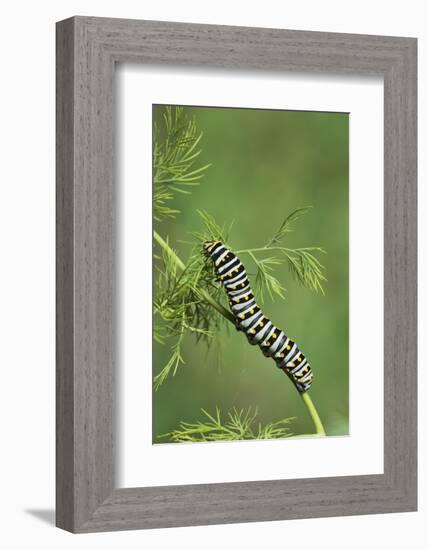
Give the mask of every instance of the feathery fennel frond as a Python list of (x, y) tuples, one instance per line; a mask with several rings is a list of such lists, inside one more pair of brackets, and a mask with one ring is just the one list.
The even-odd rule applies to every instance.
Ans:
[(292, 226), (295, 221), (300, 217), (306, 214), (312, 207), (312, 206), (305, 207), (299, 208), (290, 213), (284, 220), (280, 226), (276, 234), (272, 238), (265, 246), (268, 248), (275, 246), (281, 243), (282, 240), (285, 235), (293, 231)]
[[(212, 336), (226, 320), (225, 315), (231, 315), (224, 305), (225, 299), (220, 287), (213, 284), (212, 267), (201, 253), (201, 248), (199, 244), (195, 245), (192, 249), (186, 265), (181, 261), (169, 243), (157, 236), (158, 241), (161, 245), (161, 260), (157, 262), (156, 269), (157, 273), (155, 285), (154, 302), (154, 334), (165, 344), (170, 343), (171, 355), (166, 364), (156, 376), (154, 381), (156, 391), (170, 374), (175, 374), (179, 366), (185, 363), (182, 353), (182, 344), (185, 337), (189, 335), (195, 336), (197, 342), (202, 340), (210, 347)], [(219, 308), (224, 314), (219, 316)]]
[(250, 255), (256, 266), (257, 270), (255, 280), (255, 284), (257, 295), (262, 303), (264, 302), (265, 291), (267, 291), (273, 300), (275, 294), (284, 299), (284, 295), (285, 289), (276, 277), (272, 274), (274, 267), (279, 265), (283, 262), (275, 257), (257, 258), (255, 254), (251, 252)]
[(202, 245), (204, 241), (211, 240), (217, 240), (223, 242), (227, 246), (229, 235), (233, 226), (233, 220), (228, 227), (224, 224), (220, 226), (217, 222), (214, 217), (205, 210), (196, 210), (201, 219), (204, 224), (204, 227), (202, 231), (193, 233), (193, 236), (197, 238), (201, 245)]
[(174, 376), (179, 366), (179, 365), (184, 363), (181, 351), (183, 337), (184, 333), (184, 328), (180, 333), (178, 338), (175, 343), (171, 347), (172, 354), (170, 358), (159, 374), (155, 376), (154, 381), (155, 389), (158, 389), (170, 373), (171, 370)]
[[(327, 281), (325, 274), (325, 268), (317, 258), (315, 254), (324, 254), (325, 252), (321, 247), (290, 248), (283, 246), (282, 242), (287, 233), (292, 232), (292, 224), (300, 217), (307, 213), (312, 207), (306, 207), (295, 210), (286, 217), (273, 237), (262, 247), (237, 250), (235, 254), (248, 254), (256, 266), (256, 287), (263, 303), (266, 291), (273, 300), (274, 295), (284, 298), (285, 288), (273, 274), (273, 267), (286, 263), (291, 273), (300, 284), (311, 290), (324, 294), (323, 283)], [(269, 254), (268, 258), (263, 256)]]
[(203, 135), (197, 128), (195, 119), (186, 117), (183, 107), (166, 106), (164, 110), (162, 128), (155, 122), (153, 132), (153, 201), (154, 219), (159, 221), (165, 218), (175, 217), (180, 211), (169, 206), (174, 197), (174, 192), (189, 194), (189, 187), (198, 185), (210, 165), (196, 166), (202, 149), (198, 147)]
[(167, 439), (171, 442), (197, 442), (220, 441), (264, 439), (272, 439), (292, 437), (294, 435), (290, 430), (289, 425), (296, 417), (288, 418), (269, 423), (264, 426), (257, 422), (258, 410), (250, 408), (237, 410), (235, 408), (228, 412), (225, 419), (222, 419), (220, 410), (217, 406), (215, 413), (211, 414), (202, 408), (201, 410), (205, 418), (194, 423), (180, 422), (179, 427), (173, 431), (157, 437)]
[(310, 248), (301, 248), (293, 249), (283, 248), (282, 252), (288, 263), (291, 272), (301, 285), (315, 291), (319, 291), (324, 294), (322, 283), (328, 280), (324, 274), (324, 267), (315, 256), (312, 252), (325, 253), (323, 249), (316, 247), (312, 247)]

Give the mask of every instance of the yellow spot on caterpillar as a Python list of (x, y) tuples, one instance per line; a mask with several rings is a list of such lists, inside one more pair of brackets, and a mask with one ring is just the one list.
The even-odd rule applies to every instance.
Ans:
[(245, 318), (245, 314), (241, 314), (239, 315), (241, 319), (244, 319)]
[(239, 303), (240, 299), (239, 296), (238, 298), (234, 298), (235, 302)]
[(254, 309), (251, 309), (250, 312), (251, 315), (254, 314)]
[(236, 285), (232, 285), (231, 288), (233, 290), (237, 289), (236, 288)]
[(302, 361), (302, 357), (299, 357), (298, 360), (300, 363)]
[(242, 289), (244, 286), (245, 286), (243, 282), (240, 286), (241, 286)]
[(277, 336), (276, 333), (273, 333), (272, 336), (274, 339), (278, 337)]
[(286, 356), (282, 353), (278, 355), (278, 357), (283, 358)]
[(245, 295), (245, 300), (248, 301), (249, 299), (248, 294), (246, 297)]
[(264, 325), (263, 321), (259, 321), (261, 322), (259, 323), (262, 328)]
[(288, 345), (286, 349), (289, 350), (291, 349), (291, 346)]
[(253, 329), (251, 329), (248, 331), (252, 334), (255, 334), (257, 332)]
[(290, 363), (289, 366), (291, 367), (295, 367), (295, 364), (294, 363)]
[(232, 277), (233, 273), (232, 275), (232, 271), (228, 276), (230, 277), (228, 278)]
[(239, 271), (237, 267), (234, 271), (235, 273), (239, 273), (237, 272)]

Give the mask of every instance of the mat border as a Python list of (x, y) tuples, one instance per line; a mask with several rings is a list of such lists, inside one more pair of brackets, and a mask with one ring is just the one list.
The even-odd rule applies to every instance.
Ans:
[[(57, 368), (56, 525), (72, 532), (85, 532), (292, 519), (298, 518), (413, 511), (417, 509), (417, 373), (416, 362), (417, 182), (417, 41), (413, 38), (377, 36), (84, 17), (74, 17), (57, 23)], [(115, 447), (114, 419), (115, 265), (114, 112), (114, 71), (116, 62), (210, 67), (254, 71), (291, 71), (383, 76), (384, 82), (384, 304), (385, 370), (384, 393), (384, 474), (341, 477), (116, 489), (114, 485)]]

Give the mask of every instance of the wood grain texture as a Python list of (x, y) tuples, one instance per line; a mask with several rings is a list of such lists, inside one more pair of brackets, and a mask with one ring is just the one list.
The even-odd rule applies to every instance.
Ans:
[[(288, 519), (295, 518), (409, 511), (416, 510), (417, 479), (416, 424), (416, 96), (416, 39), (405, 38), (127, 20), (77, 17), (57, 23), (57, 525), (72, 532), (81, 532)], [(115, 207), (113, 105), (114, 62), (192, 66), (249, 71), (274, 71), (323, 72), (360, 75), (375, 74), (384, 77), (385, 101), (385, 263), (384, 286), (385, 380), (384, 475), (123, 489), (114, 488), (115, 428), (114, 416), (115, 318)]]
[(73, 229), (74, 219), (73, 215), (74, 189), (73, 183), (74, 133), (74, 123), (73, 92), (74, 86), (73, 25), (64, 25), (57, 34), (56, 51), (58, 69), (56, 75), (57, 108), (56, 113), (56, 291), (56, 466), (56, 495), (57, 525), (66, 529), (73, 529), (74, 490), (73, 483), (74, 462), (73, 451), (74, 447), (73, 428), (74, 406), (74, 393), (73, 372), (74, 368), (73, 335), (74, 330), (73, 299), (74, 290), (73, 271), (74, 260)]

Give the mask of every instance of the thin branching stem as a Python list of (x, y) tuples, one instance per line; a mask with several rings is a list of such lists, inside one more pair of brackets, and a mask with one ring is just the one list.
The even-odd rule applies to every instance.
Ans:
[[(246, 249), (239, 250), (235, 251), (235, 254), (245, 254), (243, 253), (251, 254), (257, 252), (263, 252), (280, 251), (284, 251), (294, 252), (296, 249), (279, 246), (270, 247), (262, 247)], [(318, 247), (304, 247), (296, 250), (305, 251), (317, 251), (324, 252), (322, 248)]]
[(305, 405), (311, 417), (314, 424), (315, 428), (317, 434), (325, 436), (326, 434), (324, 427), (320, 418), (317, 410), (308, 392), (300, 394)]
[[(213, 307), (230, 322), (235, 323), (232, 313), (225, 308), (210, 296), (210, 294), (203, 289), (199, 289), (195, 288), (195, 293), (196, 293)], [(161, 236), (154, 230), (154, 238), (157, 243), (162, 247), (175, 262), (178, 268), (184, 271), (186, 267), (185, 265), (175, 252)]]
[[(316, 433), (319, 435), (326, 435), (324, 428), (316, 408), (307, 392), (301, 394), (301, 396), (315, 427)], [(195, 289), (195, 290), (201, 298), (205, 300), (230, 322), (235, 326), (235, 320), (231, 312), (225, 308), (210, 296), (210, 294), (203, 289)], [(163, 238), (154, 230), (154, 239), (159, 245), (169, 256), (180, 270), (184, 271), (186, 266), (185, 265), (175, 252)]]

